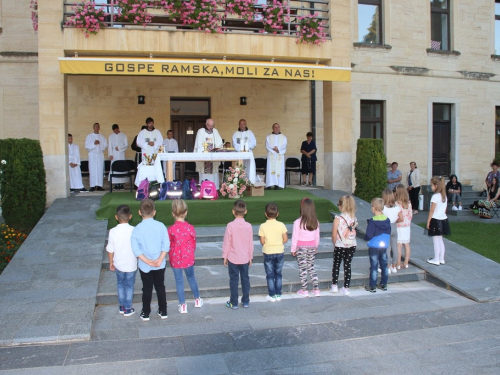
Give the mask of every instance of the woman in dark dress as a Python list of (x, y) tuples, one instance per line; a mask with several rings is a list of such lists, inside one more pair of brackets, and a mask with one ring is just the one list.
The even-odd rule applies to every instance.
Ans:
[(310, 131), (306, 134), (307, 140), (302, 142), (301, 148), (302, 158), (301, 156), (303, 178), (302, 179), (302, 185), (306, 185), (307, 177), (308, 174), (308, 185), (311, 186), (313, 185), (313, 178), (316, 171), (316, 164), (317, 158), (316, 153), (317, 149), (314, 141), (313, 140), (313, 135)]

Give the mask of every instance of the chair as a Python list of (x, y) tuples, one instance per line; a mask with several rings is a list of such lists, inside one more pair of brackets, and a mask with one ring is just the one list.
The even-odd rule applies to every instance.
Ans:
[(199, 174), (200, 173), (196, 172), (196, 162), (185, 162), (184, 165), (184, 179), (190, 179), (195, 178), (198, 182), (199, 180)]
[(221, 162), (219, 166), (219, 173), (220, 173), (224, 174), (232, 165), (232, 161), (224, 161), (226, 162)]
[(132, 179), (133, 171), (131, 167), (133, 162), (129, 160), (117, 160), (111, 163), (109, 178), (110, 188), (110, 194), (113, 190), (113, 180), (112, 182), (113, 177), (120, 178), (129, 177), (130, 183), (130, 192), (132, 192), (133, 184)]
[(299, 173), (299, 179), (300, 183), (302, 182), (301, 177), (302, 179), (301, 161), (297, 158), (287, 158), (285, 164), (285, 182), (286, 184), (290, 184), (290, 173)]
[(256, 170), (256, 174), (261, 174), (265, 175), (266, 174), (267, 166), (267, 159), (265, 158), (255, 158)]
[(494, 218), (496, 216), (498, 219), (499, 217), (498, 211), (500, 210), (500, 206), (491, 206), (490, 211), (492, 214), (491, 213), (491, 218)]
[(82, 177), (85, 176), (89, 176), (89, 169), (88, 160), (82, 160), (80, 164), (80, 166)]

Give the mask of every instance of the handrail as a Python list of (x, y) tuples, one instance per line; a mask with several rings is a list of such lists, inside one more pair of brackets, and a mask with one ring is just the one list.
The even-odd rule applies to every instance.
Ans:
[[(316, 19), (324, 23), (323, 29), (329, 38), (329, 0), (314, 0), (300, 1), (290, 0), (286, 8), (282, 30), (276, 32), (281, 35), (296, 35), (299, 22), (298, 17), (317, 13)], [(265, 31), (262, 22), (262, 4), (256, 4), (256, 16), (253, 22), (247, 23), (236, 15), (228, 17), (222, 17), (222, 22), (221, 24), (222, 32), (227, 33), (234, 30), (245, 31), (252, 33)], [(120, 27), (125, 29), (129, 26), (135, 27), (139, 26), (160, 28), (164, 26), (170, 29), (173, 27), (184, 30), (191, 28), (183, 24), (179, 20), (173, 21), (165, 14), (160, 14), (152, 13), (153, 21), (144, 25), (124, 22), (116, 22), (113, 17), (108, 17), (104, 23), (105, 27), (110, 28)], [(97, 8), (105, 9), (108, 15), (117, 14), (120, 7), (114, 0), (93, 1)], [(64, 11), (62, 26), (65, 28), (72, 27), (66, 25), (66, 21), (75, 14), (72, 8), (83, 3), (77, 3), (63, 1)], [(217, 13), (224, 13), (224, 9), (218, 9)], [(148, 6), (149, 10), (156, 7)]]

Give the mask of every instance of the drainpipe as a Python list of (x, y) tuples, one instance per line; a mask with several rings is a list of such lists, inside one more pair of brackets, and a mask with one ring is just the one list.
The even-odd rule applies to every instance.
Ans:
[[(311, 81), (311, 87), (310, 91), (311, 95), (311, 131), (313, 134), (313, 138), (316, 143), (316, 81), (312, 80), (314, 81)], [(317, 174), (315, 172), (313, 179), (313, 185), (316, 186), (316, 176)]]

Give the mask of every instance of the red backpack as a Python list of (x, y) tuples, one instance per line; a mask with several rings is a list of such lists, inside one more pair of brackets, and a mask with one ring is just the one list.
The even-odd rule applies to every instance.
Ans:
[(208, 180), (204, 180), (201, 184), (200, 189), (200, 199), (214, 200), (218, 199), (218, 192), (214, 183), (214, 182)]

